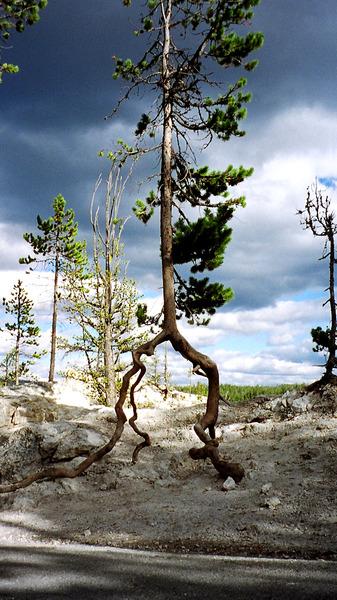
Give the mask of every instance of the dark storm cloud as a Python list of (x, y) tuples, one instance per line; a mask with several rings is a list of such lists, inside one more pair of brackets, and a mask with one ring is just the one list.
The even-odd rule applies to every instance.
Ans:
[[(18, 75), (5, 78), (0, 90), (1, 98), (0, 129), (1, 140), (0, 157), (0, 177), (1, 193), (0, 222), (21, 224), (24, 230), (35, 223), (36, 213), (48, 216), (53, 197), (60, 191), (74, 209), (84, 232), (88, 233), (88, 208), (94, 183), (102, 166), (97, 159), (97, 150), (113, 144), (113, 128), (116, 119), (104, 121), (104, 116), (110, 112), (121, 93), (122, 82), (112, 80), (113, 63), (112, 54), (135, 57), (140, 41), (131, 34), (136, 25), (135, 10), (124, 9), (120, 0), (50, 0), (47, 10), (42, 13), (40, 22), (22, 34), (12, 36), (13, 49), (7, 51), (6, 60), (18, 63), (22, 69)], [(330, 106), (336, 98), (336, 0), (319, 1), (313, 0), (264, 0), (257, 9), (251, 28), (265, 32), (265, 46), (258, 54), (260, 65), (255, 72), (248, 74), (248, 87), (255, 95), (249, 110), (248, 130), (256, 132), (264, 121), (288, 106), (303, 103)], [(145, 230), (133, 220), (126, 229), (125, 237), (131, 272), (141, 279), (158, 261), (158, 238), (155, 222)], [(124, 137), (134, 130), (138, 115), (147, 108), (146, 97), (137, 97), (123, 107), (118, 117), (118, 134)], [(238, 303), (259, 305), (267, 300), (265, 290), (260, 295), (252, 277), (236, 286)], [(247, 147), (247, 155), (254, 165), (264, 150), (254, 150), (260, 140), (249, 136), (239, 143)], [(134, 182), (125, 202), (128, 210), (138, 193), (137, 186)], [(281, 291), (280, 283), (272, 282), (272, 274), (267, 273), (273, 298)], [(139, 248), (148, 253), (146, 261), (139, 258)], [(295, 285), (284, 279), (284, 290)], [(294, 267), (294, 282), (298, 270)]]
[(128, 56), (133, 54), (131, 45), (137, 46), (137, 39), (132, 36), (131, 18), (132, 14), (117, 0), (100, 0), (96, 3), (92, 0), (51, 0), (47, 8), (41, 15), (41, 20), (35, 27), (29, 28), (22, 35), (13, 35), (13, 49), (6, 52), (6, 59), (19, 63), (21, 71), (17, 77), (7, 78), (6, 84), (2, 89), (2, 108), (7, 120), (19, 120), (27, 128), (61, 129), (68, 128), (74, 129), (102, 122), (105, 115), (110, 112), (121, 92), (120, 83), (116, 84), (112, 79), (113, 65), (112, 55), (126, 52)]
[[(51, 0), (39, 23), (22, 34), (13, 37), (13, 49), (7, 52), (6, 59), (20, 63), (21, 74), (7, 78), (1, 92), (2, 114), (9, 120), (14, 120), (27, 127), (39, 127), (57, 129), (82, 127), (94, 123), (98, 123), (109, 113), (121, 91), (121, 83), (112, 81), (111, 75), (113, 70), (112, 54), (135, 57), (142, 41), (132, 35), (132, 31), (136, 26), (135, 9), (125, 9), (119, 0), (59, 0), (55, 3)], [(310, 98), (312, 102), (318, 101), (333, 102), (333, 94), (336, 90), (336, 43), (335, 26), (337, 15), (337, 6), (335, 0), (320, 2), (316, 0), (263, 0), (257, 9), (252, 28), (265, 33), (265, 47), (257, 53), (261, 63), (254, 73), (248, 74), (249, 88), (254, 92), (254, 100), (250, 110), (255, 115), (287, 103)], [(126, 105), (121, 113), (134, 123), (136, 117)]]
[(337, 89), (336, 31), (337, 15), (337, 3), (333, 0), (326, 0), (322, 3), (315, 0), (264, 0), (256, 9), (253, 27), (265, 33), (265, 45), (259, 53), (260, 66), (249, 77), (249, 88), (253, 91), (254, 99), (249, 111), (254, 117), (263, 116), (284, 106), (305, 103), (313, 104), (318, 103), (335, 108), (335, 97)]

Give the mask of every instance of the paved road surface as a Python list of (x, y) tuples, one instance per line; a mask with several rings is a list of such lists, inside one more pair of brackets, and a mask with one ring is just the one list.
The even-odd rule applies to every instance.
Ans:
[(132, 551), (72, 544), (73, 545), (9, 546), (0, 546), (0, 598), (10, 600), (54, 600), (58, 599), (85, 600), (168, 600), (182, 599), (193, 600), (251, 600), (328, 600), (337, 599), (337, 563), (322, 561), (306, 561), (238, 558), (210, 556), (161, 554), (153, 552)]

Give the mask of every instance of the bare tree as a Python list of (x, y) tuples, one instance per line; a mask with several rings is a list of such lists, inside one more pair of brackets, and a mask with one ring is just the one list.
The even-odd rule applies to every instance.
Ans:
[(137, 328), (137, 312), (139, 297), (134, 281), (127, 277), (127, 264), (123, 255), (122, 233), (128, 219), (119, 217), (120, 204), (130, 172), (123, 178), (121, 164), (114, 160), (107, 179), (103, 207), (97, 197), (102, 181), (101, 176), (96, 183), (90, 209), (90, 220), (93, 236), (93, 257), (91, 263), (88, 259), (77, 269), (70, 263), (68, 272), (64, 273), (64, 297), (63, 307), (72, 322), (79, 327), (80, 333), (69, 340), (62, 340), (62, 345), (67, 354), (74, 353), (84, 354), (86, 361), (85, 368), (71, 368), (68, 373), (89, 384), (96, 401), (108, 405), (114, 405), (117, 399), (118, 378), (123, 368), (120, 356), (130, 351), (146, 339), (146, 335)]
[(326, 383), (330, 382), (334, 379), (333, 370), (336, 366), (336, 329), (337, 325), (336, 312), (335, 285), (335, 266), (336, 262), (335, 253), (335, 242), (334, 238), (337, 232), (337, 225), (335, 222), (335, 215), (332, 209), (332, 203), (331, 198), (318, 189), (317, 180), (315, 184), (308, 188), (306, 201), (304, 209), (297, 212), (304, 218), (301, 222), (305, 229), (309, 229), (315, 237), (320, 237), (324, 238), (324, 246), (323, 253), (320, 260), (328, 259), (329, 265), (329, 284), (325, 291), (328, 291), (329, 296), (322, 306), (329, 304), (330, 314), (330, 326), (325, 331), (320, 327), (312, 328), (311, 333), (313, 340), (316, 345), (314, 351), (323, 351), (327, 352), (327, 360), (325, 366), (325, 372), (319, 383)]

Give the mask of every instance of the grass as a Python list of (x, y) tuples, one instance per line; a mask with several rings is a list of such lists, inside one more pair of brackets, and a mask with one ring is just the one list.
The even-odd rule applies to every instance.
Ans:
[[(249, 386), (241, 386), (226, 384), (221, 384), (220, 388), (221, 394), (227, 401), (235, 403), (243, 402), (254, 398), (257, 396), (278, 396), (283, 394), (287, 391), (303, 389), (305, 384), (281, 384), (274, 386), (265, 386), (261, 385)], [(177, 389), (184, 392), (194, 394), (200, 396), (207, 396), (207, 384), (198, 383), (198, 384), (190, 386), (189, 385), (181, 386), (177, 386)]]

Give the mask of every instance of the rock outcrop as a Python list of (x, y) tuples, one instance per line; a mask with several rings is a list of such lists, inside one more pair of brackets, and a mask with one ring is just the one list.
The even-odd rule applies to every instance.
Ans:
[(4, 387), (0, 389), (0, 436), (1, 440), (0, 457), (0, 473), (2, 482), (22, 477), (33, 470), (37, 470), (49, 463), (69, 461), (78, 456), (85, 456), (94, 448), (105, 443), (108, 438), (108, 425), (115, 420), (114, 409), (98, 405), (91, 405), (84, 394), (78, 389), (74, 395), (65, 384), (62, 394), (58, 384), (27, 383), (18, 386)]

